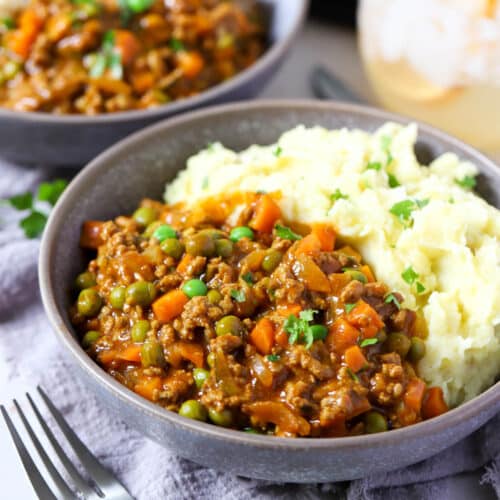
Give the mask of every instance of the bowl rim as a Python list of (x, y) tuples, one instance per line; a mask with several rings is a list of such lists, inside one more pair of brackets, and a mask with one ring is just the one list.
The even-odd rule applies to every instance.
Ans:
[(33, 111), (27, 112), (16, 111), (0, 107), (0, 119), (16, 120), (23, 123), (62, 125), (95, 125), (120, 122), (132, 122), (139, 121), (149, 118), (159, 118), (177, 114), (190, 109), (196, 109), (240, 88), (248, 84), (268, 68), (275, 66), (284, 57), (303, 26), (311, 0), (295, 0), (300, 3), (297, 15), (291, 27), (282, 39), (272, 43), (262, 56), (258, 58), (254, 64), (240, 72), (233, 77), (193, 96), (177, 100), (152, 108), (141, 110), (131, 110), (97, 114), (92, 116), (78, 114), (70, 115), (47, 113)]
[(250, 111), (305, 111), (342, 112), (404, 124), (417, 123), (420, 130), (449, 146), (455, 147), (471, 157), (473, 162), (481, 165), (481, 169), (500, 181), (500, 171), (493, 161), (467, 144), (429, 125), (398, 115), (370, 107), (347, 103), (306, 100), (258, 100), (253, 102), (240, 102), (211, 107), (168, 118), (130, 135), (99, 155), (77, 174), (57, 203), (50, 217), (41, 242), (38, 271), (41, 296), (45, 311), (56, 336), (82, 370), (114, 397), (155, 419), (194, 433), (222, 441), (249, 445), (261, 449), (285, 449), (290, 451), (339, 450), (352, 450), (366, 447), (399, 446), (402, 439), (413, 443), (424, 436), (437, 434), (485, 412), (492, 406), (500, 405), (500, 381), (467, 402), (438, 417), (384, 433), (332, 438), (285, 438), (251, 434), (189, 419), (167, 410), (145, 399), (128, 389), (99, 367), (85, 352), (64, 323), (63, 317), (59, 314), (50, 271), (56, 237), (65, 220), (65, 214), (81, 191), (92, 185), (102, 169), (106, 171), (112, 168), (115, 157), (133, 149), (142, 142), (161, 134), (167, 135), (169, 130), (190, 122), (227, 114), (239, 114)]

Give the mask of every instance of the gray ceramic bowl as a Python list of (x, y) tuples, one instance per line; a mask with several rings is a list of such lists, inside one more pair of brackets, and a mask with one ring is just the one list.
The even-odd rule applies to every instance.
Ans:
[(259, 0), (269, 17), (269, 47), (266, 53), (252, 66), (226, 82), (216, 86), (196, 96), (152, 109), (105, 114), (92, 117), (73, 115), (56, 115), (44, 113), (23, 113), (0, 109), (0, 156), (7, 160), (26, 165), (45, 165), (65, 167), (78, 167), (84, 165), (102, 151), (127, 135), (159, 120), (182, 112), (211, 104), (223, 103), (252, 97), (258, 93), (279, 68), (302, 24), (306, 14), (309, 0)]
[[(274, 142), (281, 133), (298, 124), (332, 127), (356, 127), (372, 131), (388, 120), (406, 123), (402, 118), (371, 109), (351, 105), (305, 101), (261, 102), (236, 104), (195, 112), (160, 123), (134, 135), (111, 148), (92, 162), (76, 177), (58, 203), (46, 228), (41, 249), (39, 274), (42, 296), (46, 311), (59, 340), (76, 367), (74, 376), (81, 377), (107, 408), (130, 425), (184, 457), (199, 463), (235, 474), (276, 481), (307, 482), (348, 480), (371, 473), (391, 470), (422, 460), (453, 444), (479, 427), (500, 410), (500, 382), (465, 405), (437, 418), (402, 429), (381, 434), (331, 439), (289, 439), (252, 435), (186, 419), (146, 401), (121, 385), (97, 366), (81, 348), (68, 319), (69, 289), (74, 277), (85, 265), (78, 244), (81, 223), (87, 219), (104, 219), (131, 212), (143, 197), (161, 198), (164, 186), (185, 164), (186, 159), (212, 141), (219, 140), (227, 146), (239, 150), (253, 143), (265, 144)], [(500, 171), (486, 158), (461, 142), (427, 126), (420, 126), (419, 154), (430, 158), (446, 151), (452, 151), (476, 164), (482, 170), (478, 191), (500, 208)]]

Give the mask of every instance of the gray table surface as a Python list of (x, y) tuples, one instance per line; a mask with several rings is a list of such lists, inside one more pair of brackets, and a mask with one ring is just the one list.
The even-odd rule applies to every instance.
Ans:
[[(367, 101), (372, 101), (372, 96), (359, 59), (355, 35), (352, 31), (315, 22), (309, 22), (280, 71), (271, 83), (260, 94), (260, 98), (313, 98), (309, 83), (309, 75), (314, 66), (322, 64), (333, 70), (354, 90)], [(36, 500), (3, 423), (0, 421), (0, 460), (2, 464), (2, 476), (3, 480), (1, 498), (21, 500)], [(480, 472), (474, 472), (449, 479), (449, 497), (458, 500), (494, 500), (496, 496), (490, 487), (479, 486)], [(0, 361), (0, 384), (6, 382)]]

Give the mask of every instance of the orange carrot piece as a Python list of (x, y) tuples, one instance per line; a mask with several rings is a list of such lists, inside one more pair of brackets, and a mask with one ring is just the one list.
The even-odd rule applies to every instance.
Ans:
[(182, 290), (177, 289), (169, 292), (159, 298), (151, 305), (156, 318), (161, 322), (164, 323), (171, 321), (182, 313), (184, 307), (189, 300)]
[(131, 31), (127, 30), (114, 30), (115, 37), (114, 50), (120, 55), (122, 64), (126, 66), (130, 64), (141, 50), (141, 45), (138, 39)]
[(203, 368), (204, 364), (204, 354), (203, 349), (201, 345), (187, 342), (177, 342), (176, 345), (179, 353), (181, 357), (190, 361), (198, 368)]
[(330, 350), (340, 353), (349, 347), (357, 344), (358, 341), (361, 336), (361, 332), (355, 328), (343, 318), (338, 318), (330, 328), (329, 333), (325, 341), (326, 344)]
[(155, 80), (153, 73), (149, 71), (144, 71), (131, 75), (131, 80), (133, 89), (137, 92), (142, 94), (143, 93), (150, 89), (154, 86)]
[(185, 275), (190, 265), (194, 259), (194, 257), (187, 253), (182, 257), (177, 267), (177, 271), (182, 275)]
[(126, 347), (123, 351), (119, 352), (117, 356), (116, 355), (117, 359), (134, 363), (141, 363), (141, 346), (137, 345), (131, 345)]
[(295, 255), (306, 254), (318, 254), (321, 250), (321, 242), (316, 234), (311, 233), (306, 236), (298, 242), (295, 251)]
[(439, 387), (430, 387), (426, 392), (423, 402), (422, 407), (422, 415), (424, 419), (429, 419), (435, 417), (444, 413), (448, 411), (448, 406), (444, 399), (443, 390)]
[(177, 61), (181, 70), (186, 77), (191, 79), (196, 77), (203, 70), (205, 63), (203, 58), (199, 52), (195, 51), (181, 51), (177, 53)]
[(39, 18), (34, 9), (25, 9), (20, 16), (18, 23), (19, 28), (7, 35), (7, 47), (22, 58), (27, 59), (30, 53), (33, 44), (43, 24), (43, 20)]
[(328, 293), (330, 292), (330, 283), (326, 275), (314, 261), (311, 257), (302, 254), (297, 256), (297, 260), (300, 265), (294, 266), (294, 271), (301, 282), (302, 281), (310, 290), (319, 292)]
[(250, 343), (254, 345), (259, 353), (263, 355), (267, 355), (271, 353), (275, 340), (275, 331), (274, 324), (267, 318), (263, 318), (258, 321), (256, 325), (250, 334), (249, 339)]
[(377, 312), (368, 304), (362, 300), (361, 300), (356, 303), (356, 305), (346, 316), (347, 321), (360, 330), (364, 338), (373, 338), (384, 325), (384, 324)]
[(277, 312), (282, 316), (287, 317), (291, 315), (294, 315), (298, 317), (300, 312), (302, 311), (302, 306), (299, 304), (282, 304), (277, 306)]
[(347, 245), (337, 250), (339, 252), (352, 257), (359, 262), (361, 262), (362, 258), (360, 253), (355, 250), (350, 246)]
[(312, 225), (312, 234), (316, 235), (316, 236), (320, 242), (321, 250), (328, 252), (333, 251), (335, 246), (336, 234), (332, 226), (327, 224), (317, 223)]
[(276, 335), (275, 338), (275, 343), (280, 346), (284, 347), (288, 346), (288, 335), (285, 331), (284, 329), (280, 329)]
[(406, 391), (404, 395), (404, 401), (407, 407), (420, 414), (422, 403), (426, 388), (425, 382), (419, 378), (414, 378), (409, 381), (407, 386)]
[(376, 281), (373, 273), (369, 265), (364, 265), (360, 267), (360, 271), (364, 274), (368, 281), (369, 282), (374, 282)]
[(104, 241), (101, 235), (101, 231), (104, 225), (104, 222), (98, 221), (89, 220), (84, 222), (82, 227), (80, 239), (80, 246), (83, 248), (92, 249), (96, 249), (104, 243)]
[(271, 233), (277, 220), (282, 217), (281, 210), (269, 195), (266, 194), (261, 196), (257, 203), (254, 215), (249, 224), (251, 228), (257, 231), (265, 233)]
[(344, 359), (348, 367), (355, 373), (362, 369), (363, 367), (367, 366), (367, 360), (364, 355), (362, 351), (358, 345), (354, 345), (346, 349), (344, 355)]
[(158, 376), (152, 377), (143, 379), (134, 386), (134, 392), (151, 401), (154, 401), (155, 395), (157, 391), (161, 390), (162, 384), (162, 378)]

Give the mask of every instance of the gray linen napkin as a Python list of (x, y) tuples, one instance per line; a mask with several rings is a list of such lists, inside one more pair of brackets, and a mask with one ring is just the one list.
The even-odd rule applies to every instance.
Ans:
[[(0, 209), (0, 359), (8, 382), (0, 385), (0, 401), (5, 403), (40, 384), (44, 387), (79, 435), (103, 463), (117, 474), (136, 499), (223, 499), (227, 500), (344, 498), (348, 500), (409, 499), (451, 499), (450, 477), (457, 473), (484, 468), (483, 482), (491, 483), (500, 499), (500, 415), (464, 441), (432, 458), (408, 468), (387, 474), (380, 474), (349, 483), (316, 485), (300, 485), (278, 484), (235, 477), (203, 467), (177, 457), (107, 413), (106, 409), (74, 375), (51, 331), (40, 301), (36, 271), (39, 241), (26, 239), (18, 227), (18, 215), (3, 205)], [(0, 199), (34, 188), (46, 176), (53, 176), (54, 172), (24, 169), (12, 165), (0, 164)]]

